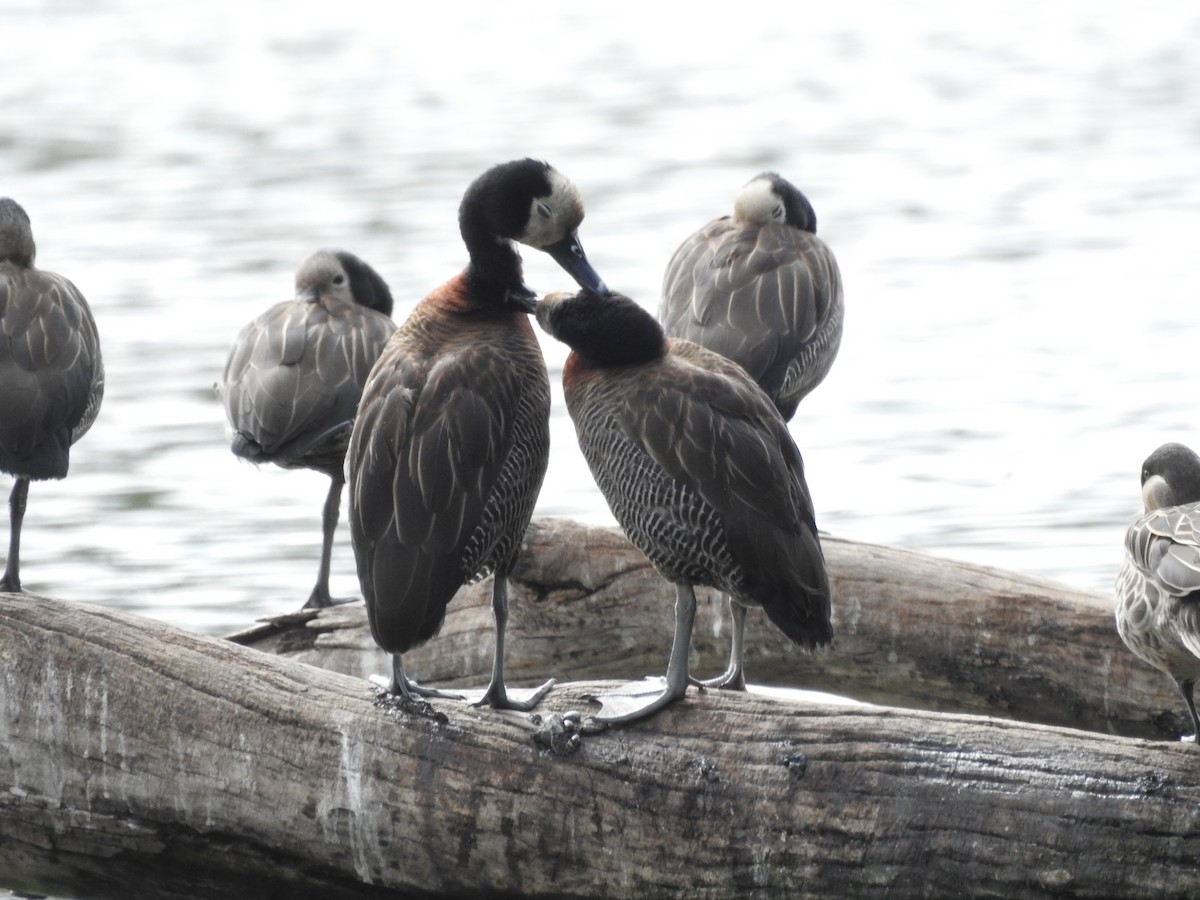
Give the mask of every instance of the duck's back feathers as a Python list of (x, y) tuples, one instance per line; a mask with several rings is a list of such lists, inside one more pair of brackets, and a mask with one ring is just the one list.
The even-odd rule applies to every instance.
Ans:
[(668, 335), (689, 339), (740, 363), (763, 388), (787, 420), (791, 418), (801, 400), (824, 379), (836, 358), (842, 335), (844, 304), (841, 277), (834, 255), (816, 234), (816, 216), (810, 203), (799, 189), (774, 172), (765, 172), (748, 181), (736, 199), (734, 216), (715, 219), (685, 240), (672, 257), (665, 271), (659, 316)]
[(1175, 676), (1187, 671), (1200, 678), (1200, 533), (1200, 505), (1189, 504), (1150, 511), (1131, 524), (1125, 536), (1126, 558), (1118, 578), (1117, 627), (1122, 637), (1135, 653), (1161, 670)]
[(1116, 624), (1120, 637), (1136, 655), (1154, 667), (1176, 679), (1200, 680), (1200, 599), (1193, 595), (1178, 595), (1165, 588), (1162, 583), (1142, 569), (1132, 558), (1127, 556), (1118, 574), (1117, 585)]
[(103, 395), (104, 373), (97, 329), (89, 307), (74, 284), (60, 275), (7, 262), (0, 262), (0, 470), (35, 479), (62, 478), (68, 473), (70, 446), (87, 432), (97, 415)]
[(526, 314), (503, 310), (458, 315), (466, 276), (460, 276), (423, 301), (383, 353), (365, 389), (351, 448), (351, 527), (360, 576), (376, 641), (388, 652), (401, 653), (430, 639), (439, 629), (447, 604), (461, 585), (511, 565), (535, 503), (548, 462), (550, 392), (545, 367)]
[(617, 519), (664, 576), (675, 583), (709, 584), (763, 609), (792, 640), (810, 647), (830, 641), (830, 591), (800, 456), (779, 413), (741, 368), (719, 355), (686, 341), (671, 341), (668, 355), (646, 365), (605, 369), (601, 378), (578, 355), (564, 376), (567, 403), (576, 422), (581, 448)]
[(786, 418), (791, 416), (800, 400), (826, 377), (840, 346), (844, 305), (840, 272), (832, 253), (817, 235), (775, 222), (760, 225), (724, 218), (712, 222), (683, 243), (672, 258), (665, 273), (659, 316), (668, 334), (693, 341), (740, 363), (777, 403)]
[(277, 304), (246, 325), (238, 335), (225, 368), (223, 394), (228, 420), (232, 431), (231, 448), (235, 454), (255, 462), (272, 462), (285, 467), (309, 467), (332, 474), (340, 473), (351, 426), (363, 385), (395, 326), (385, 313), (356, 303), (297, 299)]
[(1142, 576), (1150, 580), (1162, 591), (1176, 597), (1194, 596), (1200, 606), (1200, 504), (1187, 504), (1154, 510), (1143, 515), (1130, 526), (1126, 534), (1125, 544), (1130, 562)]

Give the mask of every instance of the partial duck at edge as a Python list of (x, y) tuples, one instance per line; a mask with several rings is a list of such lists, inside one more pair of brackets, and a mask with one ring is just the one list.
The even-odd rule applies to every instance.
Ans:
[(63, 479), (68, 473), (71, 447), (88, 432), (98, 414), (104, 391), (104, 370), (96, 322), (83, 295), (69, 279), (35, 266), (36, 247), (28, 214), (13, 198), (0, 197), (0, 469), (16, 477), (10, 497), (10, 539), (5, 571), (0, 581), (0, 591), (22, 592), (20, 572), (20, 544), (30, 480)]

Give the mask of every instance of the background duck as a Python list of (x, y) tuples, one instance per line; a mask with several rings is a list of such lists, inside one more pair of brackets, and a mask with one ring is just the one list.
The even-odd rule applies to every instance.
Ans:
[(285, 468), (308, 468), (325, 474), (332, 480), (323, 509), (323, 542), (317, 582), (303, 608), (322, 608), (337, 602), (331, 597), (329, 585), (331, 554), (344, 480), (343, 467), (352, 423), (367, 375), (396, 327), (390, 317), (394, 300), (384, 280), (364, 261), (345, 251), (321, 250), (306, 259), (296, 273), (294, 299), (276, 304), (242, 328), (232, 346), (224, 372), (222, 391), (234, 454), (255, 463), (270, 462)]
[(415, 685), (403, 671), (402, 654), (435, 636), (457, 589), (494, 571), (493, 606), (496, 630), (492, 680), (479, 702), (502, 708), (531, 709), (552, 686), (551, 680), (519, 700), (509, 695), (503, 677), (504, 634), (507, 617), (507, 578), (534, 507), (548, 463), (550, 391), (545, 362), (527, 315), (535, 308), (535, 295), (525, 284), (514, 240), (547, 252), (583, 286), (604, 291), (603, 283), (588, 262), (576, 233), (585, 213), (578, 191), (566, 177), (544, 162), (527, 159), (492, 167), (467, 187), (459, 211), (460, 230), (471, 260), (466, 269), (425, 297), (391, 339), (367, 381), (348, 456), (352, 542), (374, 639), (394, 659), (389, 690), (402, 696), (452, 696)]
[[(666, 269), (658, 315), (668, 336), (691, 340), (740, 364), (766, 392), (786, 420), (792, 418), (801, 400), (826, 377), (839, 351), (843, 329), (844, 303), (840, 271), (832, 251), (816, 234), (816, 214), (801, 190), (774, 172), (763, 172), (748, 182), (736, 198), (733, 215), (712, 220), (685, 240), (675, 252)], [(746, 608), (729, 599), (733, 623), (730, 661), (726, 673), (704, 684), (744, 690), (743, 639)]]
[(675, 252), (666, 269), (658, 315), (668, 335), (688, 339), (741, 364), (770, 397), (786, 420), (792, 418), (801, 400), (827, 376), (839, 351), (843, 328), (844, 303), (841, 273), (831, 249), (818, 237), (815, 211), (802, 192), (775, 172), (763, 172), (747, 183), (735, 200), (734, 215), (714, 219), (685, 240)]
[(72, 282), (61, 276), (35, 267), (36, 247), (28, 214), (14, 199), (0, 197), (0, 469), (16, 477), (10, 497), (10, 542), (5, 572), (0, 581), (0, 590), (21, 592), (19, 548), (30, 480), (61, 479), (68, 474), (71, 446), (87, 432), (98, 414), (104, 391), (104, 371), (96, 324), (86, 300)]
[(585, 291), (574, 295), (554, 294), (539, 303), (537, 319), (543, 329), (572, 348), (562, 375), (567, 407), (576, 427), (581, 450), (617, 521), (663, 576), (676, 586), (676, 620), (665, 690), (646, 701), (644, 688), (602, 698), (601, 721), (628, 722), (647, 716), (684, 695), (688, 682), (688, 649), (695, 610), (694, 584), (718, 587), (744, 605), (762, 606), (769, 619), (794, 641), (810, 649), (832, 640), (830, 588), (800, 454), (780, 413), (744, 369), (722, 356), (686, 340), (666, 338), (659, 323), (631, 299), (617, 294), (599, 296)]
[(1161, 445), (1146, 459), (1141, 472), (1142, 495), (1145, 512), (1128, 527), (1125, 540), (1125, 558), (1117, 579), (1116, 625), (1123, 640), (1137, 656), (1174, 679), (1187, 705), (1194, 731), (1189, 737), (1200, 744), (1200, 726), (1193, 694), (1195, 684), (1200, 675), (1200, 458), (1189, 448), (1176, 442)]

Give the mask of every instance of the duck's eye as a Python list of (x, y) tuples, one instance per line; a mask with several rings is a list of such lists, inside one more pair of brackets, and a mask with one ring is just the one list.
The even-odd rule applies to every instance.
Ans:
[(552, 212), (550, 208), (547, 204), (541, 202), (537, 202), (536, 205), (537, 212), (544, 218), (548, 219), (552, 217)]
[(331, 280), (334, 285), (340, 285), (344, 284), (346, 279), (344, 275), (338, 274)]
[(773, 211), (773, 216), (775, 220), (779, 221), (783, 221), (785, 218), (785, 208), (781, 205), (777, 205)]

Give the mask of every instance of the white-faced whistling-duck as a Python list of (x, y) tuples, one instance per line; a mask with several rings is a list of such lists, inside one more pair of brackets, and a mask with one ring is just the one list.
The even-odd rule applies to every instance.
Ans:
[(323, 543), (317, 581), (303, 609), (322, 608), (335, 604), (329, 586), (331, 553), (344, 481), (343, 466), (355, 412), (368, 374), (396, 326), (391, 319), (393, 298), (384, 280), (361, 259), (344, 251), (321, 250), (306, 259), (296, 273), (294, 299), (276, 304), (245, 326), (234, 341), (224, 372), (222, 391), (234, 455), (256, 463), (270, 462), (285, 468), (309, 468), (327, 475), (331, 481), (323, 512)]
[(1116, 618), (1118, 632), (1128, 647), (1139, 657), (1173, 679), (1184, 699), (1192, 722), (1192, 739), (1200, 744), (1200, 724), (1193, 695), (1194, 684), (1200, 677), (1200, 457), (1181, 443), (1168, 443), (1155, 450), (1144, 462), (1141, 473), (1144, 513), (1130, 524), (1125, 537), (1125, 558), (1117, 579)]
[(97, 329), (91, 312), (82, 294), (67, 278), (34, 267), (36, 251), (30, 221), (24, 209), (10, 198), (0, 198), (0, 469), (16, 476), (10, 499), (10, 540), (6, 568), (0, 583), (0, 591), (21, 592), (19, 557), (21, 530), (31, 480), (60, 479), (67, 476), (71, 446), (87, 432), (99, 411), (104, 389), (104, 373)]
[[(770, 397), (785, 419), (791, 420), (801, 400), (825, 378), (837, 355), (842, 336), (844, 304), (841, 275), (832, 251), (816, 234), (816, 214), (803, 192), (774, 172), (763, 172), (746, 184), (735, 201), (734, 214), (711, 221), (681, 243), (666, 268), (658, 316), (668, 336), (690, 340), (741, 364)], [(704, 685), (745, 690), (742, 649), (746, 608), (729, 598), (733, 623), (731, 655), (727, 672)]]
[(402, 654), (432, 638), (440, 629), (448, 603), (462, 585), (495, 573), (492, 601), (496, 630), (492, 679), (480, 702), (499, 708), (531, 709), (553, 685), (551, 680), (519, 700), (507, 692), (502, 671), (507, 615), (507, 579), (533, 510), (548, 463), (550, 390), (547, 371), (528, 315), (535, 309), (535, 294), (523, 282), (522, 265), (514, 241), (548, 252), (581, 286), (602, 291), (605, 286), (588, 262), (576, 234), (584, 212), (578, 191), (566, 177), (544, 162), (526, 159), (491, 167), (467, 188), (459, 210), (460, 231), (470, 257), (467, 268), (424, 298), (392, 338), (367, 381), (348, 456), (351, 534), (373, 637), (393, 659), (390, 691), (403, 696), (457, 696), (418, 686), (403, 671)]
[(628, 722), (643, 718), (683, 696), (689, 683), (688, 649), (696, 605), (694, 584), (712, 585), (746, 606), (761, 606), (770, 620), (795, 642), (810, 649), (832, 640), (830, 588), (800, 454), (785, 421), (764, 392), (739, 365), (690, 341), (666, 338), (659, 323), (631, 299), (615, 294), (600, 296), (586, 291), (548, 296), (539, 305), (537, 319), (543, 329), (572, 348), (563, 372), (564, 395), (586, 460), (613, 513), (629, 538), (676, 588), (675, 630), (664, 690), (656, 695), (641, 687), (603, 697), (599, 721)]

